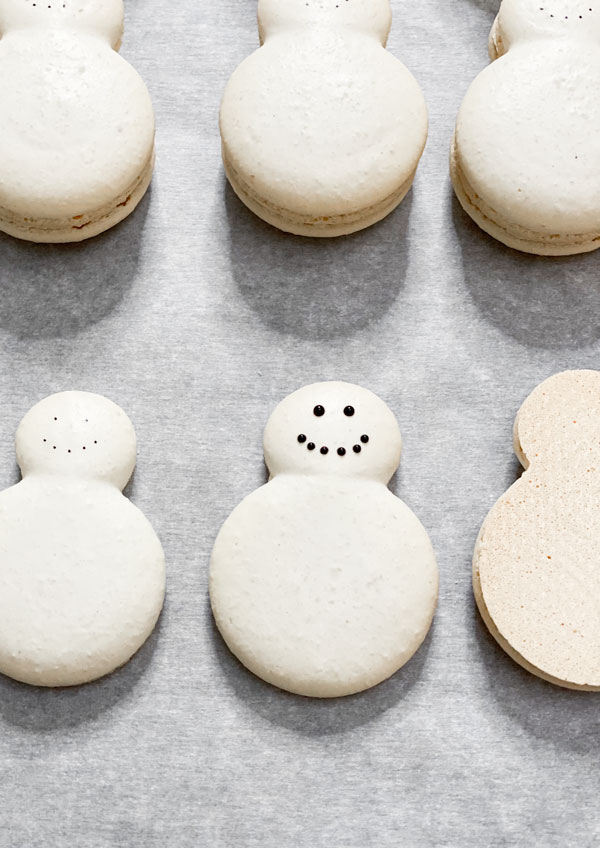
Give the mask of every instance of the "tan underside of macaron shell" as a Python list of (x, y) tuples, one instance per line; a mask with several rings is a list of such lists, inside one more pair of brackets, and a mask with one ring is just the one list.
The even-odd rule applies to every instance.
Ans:
[(225, 173), (234, 191), (241, 201), (256, 215), (269, 224), (292, 234), (319, 238), (343, 236), (362, 230), (384, 219), (401, 203), (411, 188), (416, 173), (416, 169), (405, 183), (395, 192), (384, 200), (369, 207), (353, 213), (324, 217), (303, 218), (292, 211), (275, 206), (264, 197), (259, 197), (234, 169), (231, 164), (223, 148), (223, 160)]
[(600, 691), (600, 521), (597, 508), (600, 497), (600, 372), (581, 371), (558, 374), (541, 384), (524, 403), (515, 423), (515, 446), (517, 455), (528, 468), (520, 479), (496, 502), (481, 528), (473, 559), (473, 587), (478, 608), (493, 637), (516, 662), (538, 677), (567, 688)]
[(42, 219), (30, 218), (25, 220), (0, 207), (0, 230), (13, 237), (37, 243), (62, 243), (79, 242), (95, 236), (113, 227), (131, 214), (142, 200), (150, 184), (154, 170), (155, 154), (153, 150), (147, 165), (134, 184), (110, 206), (72, 219)]
[(471, 187), (461, 167), (456, 142), (456, 136), (453, 136), (450, 159), (450, 172), (452, 184), (456, 195), (463, 209), (484, 232), (511, 248), (534, 255), (563, 256), (591, 252), (600, 248), (600, 232), (584, 234), (566, 234), (548, 236), (534, 231), (525, 229), (502, 219), (498, 212), (490, 207)]

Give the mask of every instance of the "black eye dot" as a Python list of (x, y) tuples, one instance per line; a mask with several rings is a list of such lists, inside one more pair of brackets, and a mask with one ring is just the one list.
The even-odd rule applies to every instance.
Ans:
[(307, 448), (309, 451), (313, 451), (315, 448), (316, 447), (314, 443), (313, 442), (309, 442), (307, 446)]
[(354, 453), (359, 454), (361, 451), (362, 450), (361, 445), (357, 444), (353, 446), (353, 449)]
[(322, 448), (321, 446), (320, 452), (323, 456), (324, 455), (328, 454), (329, 450), (328, 447), (324, 446)]
[(346, 455), (346, 449), (342, 447), (338, 448), (337, 452), (340, 457), (342, 457)]
[(344, 413), (347, 417), (351, 417), (355, 414), (355, 410), (353, 406), (349, 405), (344, 408)]
[(369, 436), (367, 435), (362, 435), (361, 437), (361, 441), (363, 444), (367, 444), (369, 441)]
[(302, 434), (299, 434), (297, 438), (297, 440), (300, 444), (304, 444), (305, 443), (307, 439), (306, 435)]
[(47, 440), (45, 439), (43, 439), (43, 441), (45, 444)]
[(316, 417), (320, 417), (324, 415), (325, 414), (325, 410), (323, 406), (322, 405), (318, 405), (314, 407), (313, 412)]
[(58, 420), (57, 417), (54, 417), (54, 421), (57, 421)]

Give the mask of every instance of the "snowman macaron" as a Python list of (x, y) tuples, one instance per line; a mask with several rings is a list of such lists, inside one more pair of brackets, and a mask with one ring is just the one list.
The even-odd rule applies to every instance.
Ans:
[(123, 26), (123, 5), (121, 0), (0, 0), (0, 230), (14, 236), (37, 242), (78, 242), (112, 227), (135, 209), (150, 183), (154, 161), (154, 118), (150, 96), (138, 73), (118, 54)]
[(404, 65), (384, 49), (391, 24), (390, 0), (258, 0), (258, 19), (261, 47), (237, 68), (224, 91), (220, 116), (223, 158), (226, 174), (236, 194), (258, 217), (283, 230), (306, 236), (338, 236), (368, 227), (388, 215), (402, 200), (410, 188), (427, 138), (428, 125), (426, 104), (417, 82)]
[(600, 371), (569, 371), (552, 376), (536, 388), (517, 414), (514, 431), (514, 449), (526, 471), (496, 503), (482, 525), (473, 560), (473, 585), (479, 610), (492, 635), (513, 659), (538, 677), (567, 688), (600, 690), (600, 519), (598, 509), (600, 501)]
[(264, 448), (270, 481), (245, 499), (225, 522), (215, 542), (210, 568), (210, 598), (217, 626), (230, 649), (248, 669), (269, 683), (294, 693), (321, 698), (349, 695), (372, 687), (394, 674), (416, 652), (429, 630), (437, 600), (438, 574), (434, 553), (425, 529), (410, 509), (386, 488), (400, 461), (401, 438), (396, 419), (382, 400), (363, 388), (340, 381), (307, 386), (287, 397), (274, 411), (265, 429)]
[(530, 253), (556, 255), (580, 253), (600, 248), (600, 170), (598, 166), (600, 127), (600, 6), (585, 0), (503, 0), (490, 37), (490, 55), (494, 62), (479, 75), (470, 88), (459, 111), (451, 158), (451, 173), (456, 194), (464, 209), (482, 229), (508, 246)]
[(165, 564), (160, 542), (146, 518), (121, 492), (132, 474), (136, 456), (136, 439), (132, 423), (121, 409), (104, 397), (84, 392), (67, 392), (46, 397), (26, 414), (16, 433), (16, 453), (23, 481), (0, 493), (0, 672), (22, 682), (50, 687), (82, 684), (109, 673), (129, 660), (150, 635), (161, 611), (165, 588)]

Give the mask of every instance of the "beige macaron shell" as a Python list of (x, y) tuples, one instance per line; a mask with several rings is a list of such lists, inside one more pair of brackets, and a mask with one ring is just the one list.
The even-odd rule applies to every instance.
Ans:
[(99, 678), (125, 663), (142, 645), (153, 630), (163, 604), (165, 585), (164, 555), (159, 540), (145, 517), (121, 492), (135, 464), (135, 435), (130, 420), (116, 405), (101, 396), (80, 392), (66, 392), (44, 399), (26, 415), (17, 432), (17, 453), (24, 479), (0, 494), (0, 671), (20, 681), (50, 687), (80, 684)]
[(348, 27), (296, 27), (268, 36), (263, 47), (243, 62), (230, 79), (223, 97), (220, 122), (226, 170), (237, 193), (262, 217), (287, 230), (332, 236), (362, 227), (387, 214), (408, 191), (427, 138), (427, 109), (419, 86), (403, 64), (385, 50), (378, 38)]
[[(513, 21), (508, 34), (501, 24), (511, 17), (503, 4), (490, 41), (491, 55), (504, 54), (480, 74), (469, 89), (459, 112), (451, 161), (452, 180), (463, 207), (483, 229), (510, 246), (533, 253), (557, 255), (590, 251), (600, 246), (600, 176), (596, 167), (597, 151), (594, 140), (600, 129), (600, 114), (596, 94), (600, 79), (600, 40), (593, 39), (585, 19), (576, 28), (546, 27), (546, 17), (541, 18), (539, 32), (534, 29), (517, 39)], [(535, 13), (541, 16), (547, 14), (537, 7)]]
[(149, 93), (136, 71), (112, 49), (107, 37), (65, 26), (33, 27), (9, 30), (0, 41), (0, 73), (10, 84), (0, 85), (0, 121), (4, 129), (0, 137), (0, 227), (13, 234), (38, 241), (77, 240), (95, 234), (130, 213), (148, 186), (153, 166), (154, 118)]
[[(294, 693), (320, 698), (350, 695), (376, 685), (395, 673), (417, 650), (429, 630), (437, 601), (438, 575), (434, 553), (426, 531), (411, 510), (387, 489), (386, 483), (398, 463), (401, 441), (397, 424), (389, 408), (373, 393), (348, 383), (332, 382), (307, 386), (286, 398), (274, 411), (265, 430), (265, 455), (273, 476), (270, 482), (247, 497), (233, 512), (220, 530), (211, 558), (210, 595), (216, 623), (231, 651), (252, 671), (266, 681)], [(315, 415), (313, 409), (323, 407), (324, 414)], [(343, 411), (352, 403), (352, 415)]]
[(516, 420), (515, 443), (517, 454), (528, 467), (523, 475), (494, 506), (482, 526), (473, 561), (475, 596), (483, 617), (496, 639), (526, 669), (549, 681), (569, 688), (600, 689), (600, 526), (594, 509), (600, 495), (600, 372), (582, 371), (561, 373), (541, 384), (525, 402)]

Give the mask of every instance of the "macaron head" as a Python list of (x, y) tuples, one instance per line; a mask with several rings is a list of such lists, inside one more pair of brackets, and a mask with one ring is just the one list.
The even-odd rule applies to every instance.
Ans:
[(498, 22), (503, 43), (506, 50), (514, 43), (544, 38), (587, 40), (591, 39), (600, 41), (600, 1), (596, 5), (594, 0), (503, 0), (499, 13)]
[(258, 18), (261, 43), (268, 37), (283, 30), (313, 26), (325, 26), (333, 28), (349, 27), (378, 38), (382, 43), (386, 42), (391, 25), (391, 9), (389, 0), (283, 0), (259, 0), (258, 9)]
[(402, 443), (398, 424), (392, 412), (380, 398), (366, 389), (345, 382), (326, 382), (307, 386), (291, 394), (276, 407), (267, 424), (264, 437), (264, 447), (266, 464), (272, 476), (280, 474), (327, 475), (359, 478), (387, 483), (399, 465)]
[(0, 36), (11, 31), (29, 28), (58, 28), (73, 29), (97, 35), (109, 41), (111, 45), (116, 47), (120, 42), (123, 26), (123, 0), (0, 0)]
[(39, 474), (81, 478), (92, 481), (105, 481), (123, 489), (133, 472), (136, 458), (136, 439), (133, 425), (122, 409), (105, 397), (85, 392), (70, 391), (49, 396), (38, 403), (24, 416), (17, 430), (16, 439), (17, 460), (24, 477)]
[(600, 372), (591, 370), (564, 371), (547, 379), (536, 388), (523, 403), (516, 418), (514, 430), (514, 445), (516, 454), (525, 468), (532, 464), (549, 468), (559, 473), (594, 475), (600, 472)]

